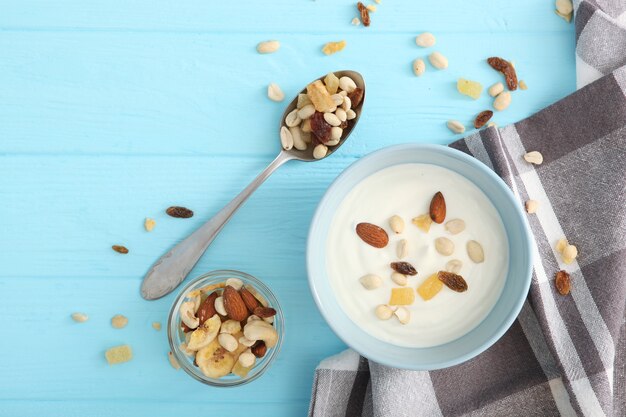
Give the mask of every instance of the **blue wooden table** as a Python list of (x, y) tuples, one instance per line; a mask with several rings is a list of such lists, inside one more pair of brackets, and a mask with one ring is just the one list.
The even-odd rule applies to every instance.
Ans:
[[(351, 26), (356, 2), (329, 0), (276, 0), (269, 2), (126, 0), (90, 1), (0, 0), (0, 327), (0, 416), (159, 416), (163, 415), (262, 416), (301, 416), (306, 414), (314, 368), (321, 359), (346, 348), (320, 317), (310, 295), (305, 272), (305, 243), (311, 215), (328, 184), (347, 166), (365, 154), (388, 145), (407, 142), (448, 143), (456, 138), (445, 126), (447, 119), (459, 119), (469, 126), (474, 115), (491, 105), (486, 93), (476, 102), (455, 92), (457, 77), (479, 80), (487, 87), (501, 78), (485, 64), (485, 58), (496, 54), (512, 60), (529, 90), (515, 92), (512, 107), (494, 117), (499, 126), (519, 120), (574, 91), (574, 28), (555, 15), (553, 1), (449, 0), (381, 1), (369, 28)], [(173, 295), (151, 303), (139, 298), (140, 279), (154, 260), (226, 204), (278, 151), (277, 125), (284, 104), (270, 102), (265, 95), (267, 83), (276, 81), (290, 98), (311, 79), (336, 69), (355, 69), (365, 75), (369, 94), (361, 122), (347, 144), (331, 158), (314, 164), (290, 163), (272, 176), (231, 221), (190, 275), (221, 268), (240, 269), (263, 279), (274, 289), (285, 311), (287, 323), (284, 348), (275, 364), (262, 379), (238, 389), (212, 389), (169, 367), (166, 332), (152, 330), (152, 321), (165, 322)], [(423, 78), (413, 76), (411, 62), (430, 53), (414, 45), (415, 34), (428, 30), (437, 35), (437, 49), (450, 59), (447, 71), (436, 71), (429, 66)], [(128, 342), (136, 352), (134, 361), (110, 368), (102, 357), (106, 347)], [(193, 208), (197, 214), (190, 220), (169, 219), (163, 209), (174, 204)], [(260, 55), (254, 50), (258, 41), (277, 38), (283, 45), (277, 54)], [(331, 57), (319, 51), (325, 42), (346, 39), (347, 49)], [(124, 330), (112, 329), (108, 320), (119, 312), (131, 320)], [(73, 311), (85, 311), (91, 319), (83, 325), (69, 319)], [(158, 223), (152, 234), (143, 230), (144, 217), (154, 217)], [(110, 250), (112, 244), (125, 244), (131, 251), (125, 257)]]

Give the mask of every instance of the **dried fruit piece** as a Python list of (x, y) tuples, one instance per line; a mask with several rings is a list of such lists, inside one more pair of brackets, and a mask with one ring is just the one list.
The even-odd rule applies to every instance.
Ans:
[(217, 339), (214, 339), (205, 347), (200, 350), (196, 355), (196, 362), (202, 373), (209, 378), (219, 378), (229, 374), (235, 364), (235, 357), (220, 345)]
[(131, 360), (133, 356), (132, 353), (132, 348), (128, 345), (123, 345), (119, 346), (113, 347), (105, 351), (105, 357), (109, 365), (112, 365), (127, 362)]
[(505, 77), (508, 89), (512, 91), (516, 90), (518, 85), (517, 77), (515, 69), (511, 63), (501, 58), (497, 57), (491, 57), (486, 60), (490, 66), (497, 71), (501, 72)]
[(563, 238), (562, 238), (558, 240), (555, 247), (557, 252), (562, 254), (565, 248), (568, 244), (568, 243), (567, 239)]
[(172, 217), (177, 218), (190, 218), (194, 215), (193, 211), (187, 208), (180, 206), (172, 206), (166, 209), (166, 214), (167, 214)]
[(445, 271), (439, 271), (437, 274), (438, 279), (449, 288), (457, 292), (465, 292), (468, 288), (467, 284), (463, 277), (457, 274)]
[(307, 93), (312, 103), (317, 111), (322, 113), (327, 112), (331, 112), (335, 110), (336, 106), (330, 95), (323, 82), (319, 80), (317, 80), (307, 86)]
[(435, 295), (439, 293), (443, 287), (443, 282), (438, 278), (438, 274), (436, 273), (428, 277), (417, 289), (418, 294), (426, 301), (432, 299)]
[(430, 217), (433, 221), (439, 224), (443, 223), (445, 219), (446, 213), (446, 205), (444, 197), (441, 192), (437, 192), (433, 197), (430, 204), (430, 212), (429, 210)]
[(555, 281), (555, 286), (558, 291), (561, 295), (566, 295), (570, 294), (571, 284), (570, 274), (563, 270), (556, 272)]
[(436, 38), (433, 34), (428, 32), (424, 32), (416, 37), (415, 41), (417, 45), (423, 48), (428, 48), (434, 46), (436, 42)]
[(375, 316), (381, 320), (387, 320), (391, 318), (394, 312), (394, 311), (390, 306), (383, 304), (382, 305), (378, 305), (375, 310)]
[(521, 90), (527, 90), (528, 88), (528, 87), (525, 81), (524, 80), (520, 80), (518, 85)]
[(573, 11), (573, 5), (572, 0), (556, 0), (555, 4), (557, 13), (560, 15), (564, 16), (568, 16), (569, 14), (570, 18)]
[(217, 292), (213, 292), (201, 303), (196, 313), (199, 320), (199, 325), (203, 324), (210, 318), (214, 316), (217, 312), (215, 308), (215, 301), (219, 295)]
[(119, 245), (113, 245), (112, 248), (115, 251), (121, 254), (128, 254), (129, 252), (129, 251), (125, 246)]
[(226, 286), (224, 290), (222, 295), (224, 304), (224, 308), (229, 318), (238, 321), (242, 321), (246, 319), (249, 314), (246, 306), (237, 290), (231, 286)]
[(390, 300), (388, 304), (392, 306), (395, 305), (410, 305), (414, 303), (415, 299), (415, 292), (413, 288), (407, 287), (403, 287), (401, 288), (392, 288), (391, 293)]
[(326, 121), (324, 117), (324, 113), (318, 112), (316, 111), (310, 119), (311, 123), (311, 130), (314, 136), (323, 144), (327, 143), (331, 140), (332, 130), (332, 126)]
[(255, 357), (260, 358), (264, 357), (267, 351), (267, 347), (263, 341), (257, 341), (251, 348), (252, 355), (253, 353)]
[(362, 20), (364, 26), (367, 27), (370, 25), (370, 20), (369, 11), (365, 5), (361, 2), (357, 2), (357, 7), (360, 13), (361, 18), (361, 22)]
[(248, 309), (250, 313), (253, 313), (256, 308), (260, 306), (259, 302), (254, 296), (247, 288), (244, 287), (239, 290), (239, 292), (244, 303)]
[(152, 324), (152, 328), (157, 331), (160, 331), (162, 327), (161, 323), (159, 322), (153, 322)]
[(302, 109), (303, 107), (312, 103), (308, 95), (309, 94), (304, 94), (300, 93), (298, 96), (297, 105), (296, 107), (299, 109)]
[(257, 307), (254, 311), (254, 315), (255, 315), (261, 318), (268, 318), (273, 317), (276, 315), (276, 311), (274, 308), (268, 307)]
[(400, 262), (393, 262), (389, 265), (393, 270), (401, 274), (406, 275), (413, 276), (417, 274), (417, 271), (410, 263), (402, 261), (398, 261)]
[(378, 288), (382, 285), (382, 279), (378, 276), (374, 274), (367, 274), (360, 278), (359, 281), (364, 288), (368, 290), (372, 290)]
[(478, 242), (474, 240), (468, 241), (466, 246), (468, 255), (471, 260), (475, 263), (480, 263), (484, 262), (484, 252), (482, 246)]
[(478, 129), (482, 127), (491, 119), (493, 115), (493, 111), (489, 110), (485, 110), (478, 114), (475, 119), (474, 124), (474, 128)]
[(479, 98), (482, 92), (483, 86), (478, 82), (464, 79), (460, 78), (457, 82), (457, 90), (462, 94), (470, 97), (475, 100)]
[(79, 312), (71, 314), (71, 317), (74, 321), (78, 323), (82, 323), (88, 321), (89, 318), (88, 317), (85, 313), (78, 313)]
[(150, 218), (146, 218), (144, 224), (145, 230), (149, 232), (153, 230), (156, 224), (156, 222), (154, 219)]
[(348, 92), (347, 97), (350, 98), (352, 109), (356, 109), (361, 102), (363, 98), (364, 94), (364, 90), (358, 87), (357, 87), (352, 90), (352, 91)]
[(340, 40), (342, 41), (333, 42), (329, 42), (324, 45), (322, 49), (322, 52), (326, 55), (331, 55), (340, 51), (344, 49), (346, 45), (346, 41), (344, 40)]
[(387, 234), (385, 230), (373, 224), (369, 223), (359, 223), (356, 227), (356, 232), (359, 237), (366, 243), (374, 247), (379, 248), (384, 248), (388, 243), (389, 239)]
[(412, 219), (412, 223), (418, 227), (418, 228), (426, 233), (428, 233), (431, 226), (433, 222), (429, 214), (422, 214)]
[(324, 79), (324, 83), (328, 92), (332, 95), (337, 93), (337, 91), (339, 87), (339, 78), (332, 72), (330, 72)]
[(111, 318), (111, 324), (113, 328), (120, 329), (125, 327), (128, 323), (128, 318), (122, 315), (116, 315)]
[(375, 5), (369, 4), (371, 5), (367, 5), (366, 8), (371, 12), (376, 12), (377, 9)]
[(436, 239), (435, 240), (435, 248), (441, 255), (446, 256), (451, 256), (454, 251), (455, 246), (453, 242), (449, 239), (445, 237), (440, 237)]
[(201, 326), (200, 326), (191, 333), (187, 347), (189, 350), (196, 351), (202, 349), (211, 343), (215, 339), (219, 332), (221, 325), (221, 318), (216, 314), (210, 318)]
[(578, 255), (578, 251), (576, 246), (569, 244), (563, 249), (562, 256), (563, 262), (567, 264), (571, 264), (576, 258)]

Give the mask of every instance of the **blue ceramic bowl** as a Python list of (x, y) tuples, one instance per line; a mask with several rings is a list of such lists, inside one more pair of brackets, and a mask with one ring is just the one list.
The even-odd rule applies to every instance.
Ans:
[[(307, 244), (307, 265), (310, 287), (318, 308), (331, 328), (345, 343), (365, 357), (382, 364), (394, 367), (415, 370), (434, 370), (459, 364), (481, 353), (497, 341), (508, 329), (519, 314), (529, 289), (532, 269), (532, 243), (525, 216), (520, 204), (505, 183), (492, 170), (476, 159), (452, 148), (436, 145), (407, 144), (385, 148), (370, 154), (351, 165), (331, 185), (319, 204), (312, 221)], [(481, 323), (467, 334), (446, 344), (425, 348), (410, 348), (393, 345), (377, 339), (359, 328), (344, 312), (333, 292), (326, 268), (326, 241), (334, 213), (347, 193), (363, 179), (382, 169), (404, 163), (429, 163), (450, 169), (465, 177), (481, 189), (489, 198), (501, 217), (508, 237), (510, 258), (508, 274), (501, 294), (493, 309)]]

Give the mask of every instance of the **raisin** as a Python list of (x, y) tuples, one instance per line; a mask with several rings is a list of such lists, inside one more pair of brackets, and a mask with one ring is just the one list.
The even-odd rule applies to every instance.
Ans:
[(417, 271), (410, 263), (401, 261), (403, 262), (392, 262), (390, 265), (393, 270), (404, 275), (408, 275), (413, 276), (417, 274)]
[(324, 113), (316, 111), (311, 118), (311, 129), (313, 134), (320, 142), (325, 144), (330, 141), (331, 135), (331, 131), (332, 127), (324, 118)]
[(438, 279), (444, 283), (447, 287), (454, 291), (459, 292), (464, 292), (468, 289), (468, 285), (462, 276), (450, 272), (444, 271), (439, 271), (437, 275)]
[(489, 110), (486, 110), (478, 114), (474, 122), (474, 126), (477, 130), (478, 129), (482, 127), (490, 120), (493, 115), (493, 111)]
[(556, 273), (555, 280), (555, 286), (558, 291), (561, 295), (567, 295), (570, 293), (571, 285), (570, 275), (566, 271), (562, 270)]
[(497, 71), (501, 72), (505, 77), (506, 82), (509, 90), (513, 91), (517, 89), (518, 83), (516, 72), (512, 65), (507, 61), (501, 58), (497, 57), (491, 57), (486, 60), (490, 66)]
[(366, 7), (362, 2), (357, 2), (357, 7), (360, 13), (361, 17), (361, 21), (362, 21), (364, 26), (367, 27), (370, 25), (370, 20), (369, 11)]
[(168, 208), (167, 207), (166, 212), (169, 216), (177, 218), (190, 218), (194, 215), (193, 211), (184, 207), (176, 206), (172, 206)]
[(364, 93), (363, 89), (357, 87), (350, 93), (348, 93), (348, 97), (350, 98), (351, 103), (351, 107), (352, 109), (356, 109), (361, 102), (363, 98)]
[(112, 248), (115, 251), (121, 254), (128, 254), (129, 252), (129, 251), (125, 246), (117, 245), (113, 245)]

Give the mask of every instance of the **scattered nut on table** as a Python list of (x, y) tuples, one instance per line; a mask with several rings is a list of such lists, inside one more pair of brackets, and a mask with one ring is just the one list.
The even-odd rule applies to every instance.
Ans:
[(88, 321), (89, 318), (87, 314), (79, 312), (78, 312), (71, 314), (71, 318), (76, 322), (79, 323), (83, 323), (87, 321)]
[(531, 214), (536, 213), (537, 210), (539, 206), (539, 202), (531, 199), (531, 200), (526, 201), (525, 206), (527, 213)]
[(435, 37), (432, 33), (428, 32), (423, 32), (425, 33), (422, 33), (416, 37), (415, 41), (417, 45), (423, 48), (428, 48), (434, 46), (436, 42), (436, 38)]
[(524, 155), (524, 159), (525, 161), (534, 165), (539, 165), (543, 163), (543, 156), (540, 152), (536, 151), (532, 151), (530, 152), (529, 152)]
[(122, 315), (119, 314), (114, 316), (111, 319), (111, 324), (113, 328), (120, 329), (125, 327), (128, 323), (128, 318)]
[(257, 51), (261, 54), (266, 54), (273, 53), (279, 50), (280, 46), (280, 42), (276, 40), (270, 40), (268, 41), (260, 42), (257, 46)]

